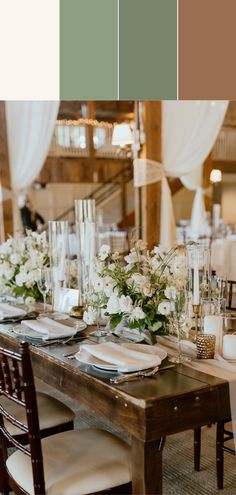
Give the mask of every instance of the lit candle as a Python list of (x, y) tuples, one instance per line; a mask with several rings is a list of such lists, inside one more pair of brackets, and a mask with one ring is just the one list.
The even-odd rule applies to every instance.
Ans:
[(204, 317), (204, 329), (203, 333), (207, 334), (211, 334), (215, 335), (216, 339), (216, 350), (217, 352), (221, 352), (223, 332), (223, 320), (222, 316), (212, 315), (208, 315)]
[(199, 305), (200, 303), (199, 285), (199, 271), (197, 263), (194, 263), (193, 281), (193, 304), (195, 305)]

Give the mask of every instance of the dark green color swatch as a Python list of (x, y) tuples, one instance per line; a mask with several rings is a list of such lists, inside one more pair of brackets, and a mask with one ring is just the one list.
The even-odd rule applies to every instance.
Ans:
[(60, 98), (71, 100), (75, 99), (86, 100), (111, 100), (117, 98), (118, 84), (118, 63), (117, 56), (118, 52), (117, 13), (117, 0), (60, 0)]
[(119, 99), (177, 99), (177, 0), (120, 0), (119, 61)]

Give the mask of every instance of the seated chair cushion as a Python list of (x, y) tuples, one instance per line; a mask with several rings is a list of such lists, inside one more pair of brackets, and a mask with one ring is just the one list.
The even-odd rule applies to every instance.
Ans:
[[(39, 418), (40, 429), (42, 430), (63, 424), (74, 420), (74, 414), (72, 410), (68, 408), (65, 404), (46, 394), (37, 391), (37, 402), (38, 406)], [(21, 422), (27, 425), (26, 421), (25, 408), (10, 400), (2, 396), (0, 399), (0, 404), (14, 417)], [(24, 433), (18, 428), (7, 421), (5, 421), (5, 426), (8, 430), (11, 435), (17, 435)]]
[[(47, 495), (84, 495), (104, 490), (131, 482), (130, 448), (127, 444), (117, 437), (105, 431), (91, 428), (80, 430), (74, 430), (57, 434), (42, 440), (42, 444), (45, 478), (46, 491)], [(26, 491), (31, 495), (34, 495), (31, 465), (31, 459), (20, 451), (16, 451), (7, 460), (7, 467), (16, 482)]]

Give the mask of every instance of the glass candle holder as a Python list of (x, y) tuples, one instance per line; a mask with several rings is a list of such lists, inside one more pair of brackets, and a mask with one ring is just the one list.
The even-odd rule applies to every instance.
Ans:
[(206, 298), (210, 296), (210, 250), (204, 246), (195, 243), (187, 246), (188, 268), (188, 289), (191, 294), (192, 292), (192, 305), (199, 305), (201, 297)]
[(214, 359), (215, 349), (216, 340), (216, 336), (215, 335), (207, 334), (199, 334), (196, 339), (197, 353), (197, 359)]
[(68, 279), (69, 275), (68, 271), (69, 249), (69, 230), (68, 221), (48, 221), (49, 243), (49, 248), (50, 266), (51, 272), (52, 294), (52, 304), (54, 309), (55, 292), (61, 288), (65, 288), (68, 287)]
[(75, 200), (75, 207), (76, 228), (77, 246), (78, 277), (79, 300), (77, 305), (82, 308), (86, 306), (92, 286), (93, 265), (93, 261), (96, 254), (96, 223), (95, 200), (89, 199), (91, 200)]

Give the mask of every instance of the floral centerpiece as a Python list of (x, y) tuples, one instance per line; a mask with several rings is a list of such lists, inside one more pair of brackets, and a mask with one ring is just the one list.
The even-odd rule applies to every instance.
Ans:
[(107, 317), (109, 317), (111, 330), (114, 330), (123, 320), (132, 329), (138, 329), (141, 333), (147, 330), (153, 343), (156, 341), (156, 336), (168, 333), (169, 316), (171, 312), (171, 302), (177, 290), (185, 288), (187, 277), (186, 259), (184, 247), (174, 248), (167, 252), (156, 246), (150, 253), (142, 241), (137, 241), (134, 247), (124, 259), (117, 253), (111, 254), (109, 246), (103, 245), (95, 262), (93, 286), (93, 291), (90, 297), (90, 302), (84, 314), (84, 319), (87, 324), (95, 324), (98, 310), (102, 310)]
[(0, 245), (0, 295), (11, 295), (23, 297), (28, 304), (29, 304), (36, 300), (41, 301), (42, 297), (37, 285), (37, 281), (40, 275), (40, 270), (45, 266), (49, 266), (48, 245), (46, 237), (46, 233), (40, 234), (34, 232), (28, 231), (26, 237), (10, 237), (7, 241)]

